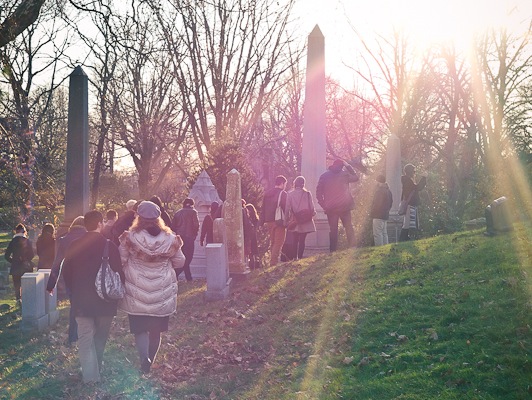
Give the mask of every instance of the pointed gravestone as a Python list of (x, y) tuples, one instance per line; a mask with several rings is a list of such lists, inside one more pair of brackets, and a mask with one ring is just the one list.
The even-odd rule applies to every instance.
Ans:
[(395, 134), (391, 134), (387, 141), (386, 158), (386, 180), (393, 196), (393, 203), (388, 222), (388, 235), (390, 243), (398, 242), (400, 232), (403, 222), (403, 216), (398, 216), (398, 209), (401, 198), (402, 185), (401, 182), (401, 159), (400, 140)]
[(226, 199), (223, 205), (222, 214), (226, 229), (227, 246), (229, 270), (231, 276), (237, 278), (243, 277), (250, 272), (245, 263), (244, 250), (243, 221), (242, 209), (241, 180), (240, 174), (236, 169), (232, 169), (227, 175)]
[[(215, 201), (221, 204), (221, 200), (215, 187), (206, 171), (202, 171), (198, 177), (191, 190), (188, 197), (193, 199), (195, 203), (195, 207), (198, 213), (198, 218), (201, 226), (203, 220), (208, 214), (211, 203)], [(207, 263), (206, 258), (206, 248), (200, 245), (200, 234), (199, 232), (195, 242), (193, 258), (191, 264), (191, 272), (194, 277), (204, 278), (206, 274)]]
[(326, 216), (316, 200), (316, 188), (320, 175), (326, 171), (326, 118), (325, 87), (325, 39), (317, 24), (308, 38), (305, 102), (304, 108), (301, 174), (305, 178), (307, 189), (312, 193), (317, 213), (314, 219), (317, 231), (306, 236), (306, 251), (315, 252), (329, 250), (329, 228)]

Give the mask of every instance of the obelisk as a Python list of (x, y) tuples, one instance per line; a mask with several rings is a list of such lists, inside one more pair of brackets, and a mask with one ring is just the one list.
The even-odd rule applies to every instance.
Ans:
[(325, 89), (325, 41), (323, 35), (317, 24), (308, 37), (305, 97), (303, 120), (303, 130), (301, 173), (306, 179), (306, 187), (312, 193), (317, 213), (314, 219), (318, 232), (307, 235), (306, 246), (310, 253), (328, 249), (329, 243), (329, 229), (326, 217), (316, 199), (316, 188), (319, 177), (326, 169), (326, 112)]
[(65, 218), (60, 228), (68, 227), (75, 218), (80, 215), (84, 215), (89, 210), (89, 143), (88, 120), (88, 77), (80, 66), (77, 66), (71, 74), (69, 84), (68, 122), (67, 141), (66, 172), (65, 203)]
[(390, 212), (389, 219), (387, 224), (388, 228), (388, 235), (390, 243), (398, 242), (400, 232), (403, 221), (403, 216), (398, 216), (398, 209), (401, 198), (402, 187), (401, 180), (401, 157), (400, 140), (398, 136), (392, 133), (388, 138), (386, 152), (386, 180), (392, 194), (393, 200), (393, 204)]

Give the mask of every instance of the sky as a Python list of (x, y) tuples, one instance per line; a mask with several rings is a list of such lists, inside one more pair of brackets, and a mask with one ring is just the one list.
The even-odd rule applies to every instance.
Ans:
[(366, 37), (375, 34), (387, 34), (393, 26), (402, 28), (410, 34), (421, 48), (438, 41), (453, 41), (458, 48), (466, 46), (475, 32), (490, 27), (505, 27), (511, 31), (522, 31), (532, 19), (532, 0), (326, 0), (296, 0), (294, 15), (299, 21), (301, 31), (310, 33), (317, 23), (325, 37), (326, 59), (326, 74), (345, 83), (353, 81), (353, 74), (344, 64), (353, 66), (357, 57), (357, 48), (353, 29), (357, 29)]

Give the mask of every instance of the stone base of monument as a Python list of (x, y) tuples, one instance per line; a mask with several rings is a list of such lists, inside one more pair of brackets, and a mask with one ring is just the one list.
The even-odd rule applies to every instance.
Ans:
[(399, 241), (400, 233), (403, 225), (404, 217), (400, 215), (398, 215), (396, 211), (395, 213), (390, 213), (389, 218), (387, 224), (388, 239), (389, 243), (398, 243)]
[(235, 282), (239, 282), (244, 281), (248, 278), (248, 276), (251, 272), (247, 267), (244, 271), (234, 272), (230, 272), (230, 278), (232, 278)]
[(205, 249), (206, 253), (206, 260), (207, 264), (206, 271), (207, 289), (205, 293), (205, 299), (208, 301), (216, 301), (226, 299), (229, 295), (232, 279), (229, 275), (227, 257), (227, 253), (223, 244), (219, 243), (213, 243), (207, 245)]
[(21, 329), (26, 330), (41, 330), (45, 328), (49, 325), (49, 317), (45, 310), (45, 274), (37, 272), (35, 273), (27, 273), (22, 276), (22, 314)]
[(316, 232), (309, 233), (306, 238), (305, 245), (305, 249), (304, 256), (308, 256), (329, 251), (329, 226), (328, 222), (324, 214), (323, 215), (325, 218), (315, 218), (314, 221), (316, 228)]

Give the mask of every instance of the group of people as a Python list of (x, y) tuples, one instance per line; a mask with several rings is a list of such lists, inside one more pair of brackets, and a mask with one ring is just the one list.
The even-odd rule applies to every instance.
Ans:
[[(168, 330), (169, 316), (175, 313), (178, 275), (183, 271), (187, 281), (192, 280), (190, 265), (194, 252), (194, 244), (200, 228), (198, 213), (191, 198), (185, 198), (180, 209), (171, 219), (156, 195), (147, 201), (128, 200), (126, 210), (120, 217), (115, 210), (107, 210), (105, 223), (101, 212), (94, 210), (74, 219), (65, 235), (56, 240), (54, 225), (45, 224), (37, 240), (38, 269), (50, 268), (51, 272), (46, 289), (51, 294), (62, 276), (71, 305), (68, 335), (68, 344), (77, 341), (84, 382), (99, 381), (101, 374), (103, 354), (113, 318), (119, 308), (128, 313), (130, 332), (134, 335), (142, 372), (148, 373), (160, 347), (161, 333)], [(257, 239), (257, 228), (264, 224), (270, 237), (270, 265), (276, 265), (283, 256), (289, 259), (303, 259), (307, 234), (316, 231), (314, 219), (316, 212), (311, 192), (305, 186), (305, 179), (302, 175), (294, 179), (292, 190), (286, 191), (287, 179), (281, 175), (275, 178), (274, 187), (265, 193), (260, 216), (253, 204), (242, 201), (244, 248), (251, 270), (260, 266)], [(338, 244), (338, 222), (342, 221), (349, 245), (354, 245), (355, 236), (351, 218), (354, 203), (349, 184), (360, 179), (351, 164), (337, 159), (320, 177), (316, 189), (316, 199), (326, 214), (330, 230), (330, 252), (336, 251)], [(21, 278), (24, 273), (33, 271), (33, 248), (24, 225), (19, 223), (4, 255), (10, 263), (17, 303), (21, 301)], [(404, 167), (402, 198), (407, 204), (400, 240), (408, 240), (410, 229), (418, 227), (419, 192), (426, 186), (426, 177), (414, 182), (415, 168), (409, 164)], [(379, 175), (371, 210), (375, 245), (388, 244), (387, 223), (393, 199), (384, 177)], [(125, 297), (118, 301), (107, 301), (99, 298), (94, 283), (104, 255), (104, 247), (108, 248), (109, 267), (119, 274), (125, 287)], [(214, 219), (221, 217), (221, 205), (213, 201), (201, 227), (200, 246), (214, 242), (213, 231)], [(292, 239), (287, 241), (287, 233)]]

